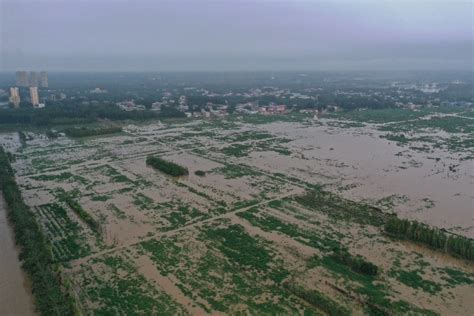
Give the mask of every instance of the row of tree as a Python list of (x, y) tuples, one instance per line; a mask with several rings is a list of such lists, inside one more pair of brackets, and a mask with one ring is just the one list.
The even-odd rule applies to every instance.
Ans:
[(442, 250), (448, 253), (470, 260), (474, 260), (474, 240), (463, 236), (451, 234), (443, 230), (420, 223), (416, 221), (412, 221), (404, 219), (400, 219), (394, 216), (387, 221), (385, 225), (385, 231), (391, 235), (402, 239), (406, 239), (425, 244), (433, 248)]
[(185, 117), (185, 114), (172, 107), (163, 107), (161, 113), (146, 110), (142, 111), (124, 111), (116, 106), (109, 104), (101, 104), (97, 105), (48, 105), (47, 107), (39, 109), (0, 109), (0, 124), (29, 124), (39, 126), (45, 126), (57, 124), (76, 124), (93, 122), (104, 119), (113, 120), (132, 120), (139, 121), (152, 119), (165, 118)]
[(75, 315), (75, 309), (74, 298), (68, 294), (65, 290), (58, 272), (58, 266), (53, 263), (53, 257), (50, 244), (36, 221), (33, 213), (24, 202), (20, 191), (16, 183), (13, 170), (10, 165), (10, 161), (7, 154), (1, 146), (0, 149), (0, 187), (8, 207), (8, 214), (10, 221), (13, 225), (16, 243), (20, 246), (21, 251), (20, 258), (22, 262), (22, 266), (29, 276), (31, 281), (32, 291), (35, 297), (35, 301), (38, 311), (43, 315)]
[(172, 176), (180, 176), (187, 175), (188, 173), (188, 169), (175, 163), (168, 161), (158, 157), (150, 156), (146, 158), (146, 164), (152, 166), (152, 167), (165, 173)]

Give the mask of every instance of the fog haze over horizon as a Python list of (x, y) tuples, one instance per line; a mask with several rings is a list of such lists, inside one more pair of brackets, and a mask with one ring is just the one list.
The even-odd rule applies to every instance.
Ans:
[(238, 71), (391, 70), (472, 70), (473, 41), (472, 26), (472, 5), (470, 1), (415, 0), (411, 1), (351, 1), (347, 0), (313, 1), (229, 0), (125, 1), (103, 0), (90, 1), (64, 0), (33, 1), (19, 0), (2, 0), (0, 6), (0, 71), (12, 71), (20, 69), (61, 71)]

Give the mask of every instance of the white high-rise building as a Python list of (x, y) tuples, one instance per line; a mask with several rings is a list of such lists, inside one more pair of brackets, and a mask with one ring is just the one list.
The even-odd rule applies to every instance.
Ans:
[(10, 102), (13, 103), (16, 108), (19, 107), (20, 101), (19, 88), (17, 87), (11, 87), (10, 90)]
[(30, 96), (31, 102), (35, 107), (39, 105), (39, 101), (38, 88), (36, 87), (30, 87)]

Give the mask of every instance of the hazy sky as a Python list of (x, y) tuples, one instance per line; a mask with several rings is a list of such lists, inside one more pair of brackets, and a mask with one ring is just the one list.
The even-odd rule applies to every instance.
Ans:
[(108, 0), (0, 0), (0, 70), (34, 69), (57, 70), (156, 70), (160, 71), (241, 70), (308, 70), (437, 69), (472, 69), (473, 43), (473, 9), (471, 1), (457, 0), (279, 0), (172, 0), (167, 1), (135, 0), (126, 1)]

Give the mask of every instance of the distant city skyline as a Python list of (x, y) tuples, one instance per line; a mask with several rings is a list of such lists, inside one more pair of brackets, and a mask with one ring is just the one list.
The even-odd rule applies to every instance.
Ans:
[(411, 1), (366, 0), (302, 1), (241, 0), (221, 1), (202, 0), (152, 1), (137, 0), (132, 2), (107, 0), (86, 1), (44, 0), (3, 0), (0, 6), (1, 51), (0, 58), (0, 71), (15, 71), (19, 69), (58, 71), (175, 71), (292, 70), (301, 71), (326, 70), (472, 70), (472, 3), (468, 1), (415, 0)]

